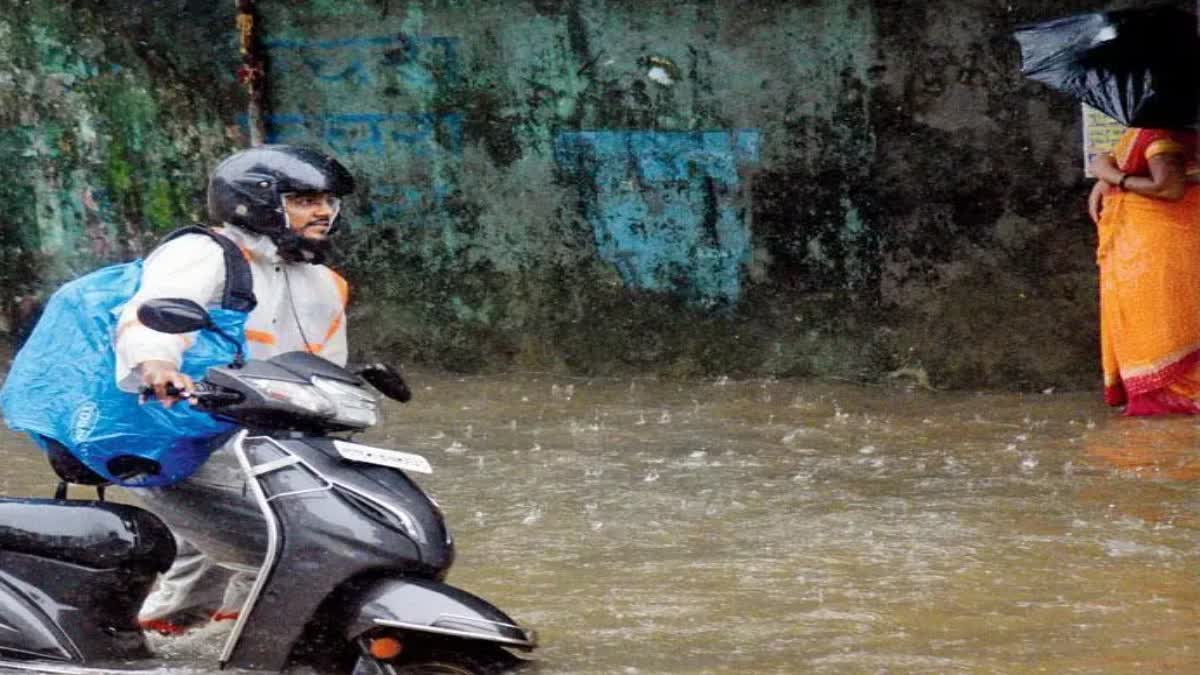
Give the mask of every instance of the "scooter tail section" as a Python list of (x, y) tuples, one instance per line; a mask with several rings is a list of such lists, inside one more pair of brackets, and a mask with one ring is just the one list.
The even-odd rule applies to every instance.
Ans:
[(519, 625), (502, 611), (481, 598), (450, 585), (431, 580), (390, 578), (377, 581), (363, 590), (354, 600), (346, 627), (346, 639), (353, 641), (372, 631), (384, 628), (425, 635), (483, 641), (521, 650), (533, 650), (537, 645), (537, 636), (533, 630)]

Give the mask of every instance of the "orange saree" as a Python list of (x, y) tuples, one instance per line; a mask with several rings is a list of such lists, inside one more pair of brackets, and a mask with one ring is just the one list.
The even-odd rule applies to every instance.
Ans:
[(1127, 174), (1149, 176), (1148, 159), (1160, 153), (1177, 153), (1188, 157), (1189, 183), (1184, 197), (1178, 201), (1158, 200), (1113, 188), (1104, 195), (1099, 231), (1098, 260), (1100, 274), (1101, 349), (1106, 403), (1125, 406), (1125, 415), (1200, 414), (1200, 185), (1195, 178), (1196, 133), (1132, 128), (1123, 135), (1113, 154), (1120, 169)]

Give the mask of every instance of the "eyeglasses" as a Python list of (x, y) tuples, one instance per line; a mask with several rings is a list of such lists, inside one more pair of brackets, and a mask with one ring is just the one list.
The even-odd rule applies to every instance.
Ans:
[(340, 210), (341, 198), (328, 193), (312, 192), (302, 192), (298, 193), (286, 193), (282, 195), (283, 203), (286, 208), (312, 209), (325, 206), (335, 214)]

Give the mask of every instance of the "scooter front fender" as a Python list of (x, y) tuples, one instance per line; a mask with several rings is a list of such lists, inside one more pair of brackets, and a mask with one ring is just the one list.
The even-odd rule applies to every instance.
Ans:
[(385, 627), (407, 631), (485, 641), (526, 650), (535, 648), (538, 640), (533, 630), (519, 626), (502, 611), (481, 598), (455, 587), (431, 580), (390, 578), (377, 581), (365, 589), (353, 599), (345, 634), (349, 640), (355, 640), (370, 630)]

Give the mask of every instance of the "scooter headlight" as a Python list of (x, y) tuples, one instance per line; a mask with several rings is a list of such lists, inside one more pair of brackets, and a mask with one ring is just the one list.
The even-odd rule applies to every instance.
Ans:
[(259, 378), (244, 378), (246, 382), (252, 385), (268, 398), (286, 403), (321, 416), (332, 416), (337, 412), (337, 408), (333, 402), (315, 387), (297, 383), (278, 380)]
[(378, 399), (366, 389), (334, 380), (315, 376), (312, 380), (313, 385), (335, 406), (334, 420), (341, 423), (361, 427), (372, 427), (379, 422)]

